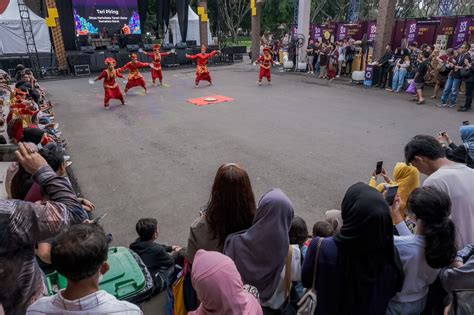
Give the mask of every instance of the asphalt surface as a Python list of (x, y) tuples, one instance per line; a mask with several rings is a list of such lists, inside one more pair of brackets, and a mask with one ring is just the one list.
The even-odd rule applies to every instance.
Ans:
[[(314, 222), (322, 218), (326, 210), (339, 208), (346, 189), (353, 183), (368, 181), (377, 161), (382, 160), (390, 174), (396, 161), (403, 161), (403, 149), (406, 142), (415, 134), (435, 134), (440, 131), (446, 131), (459, 143), (458, 129), (464, 119), (474, 121), (473, 113), (459, 113), (452, 109), (439, 109), (433, 100), (422, 106), (415, 105), (407, 94), (394, 94), (378, 89), (369, 89), (344, 82), (329, 82), (305, 75), (274, 73), (272, 86), (264, 85), (260, 87), (256, 85), (257, 69), (244, 63), (210, 69), (216, 85), (194, 88), (194, 69), (164, 70), (166, 87), (150, 87), (148, 95), (144, 95), (140, 89), (130, 90), (125, 107), (112, 100), (112, 110), (106, 112), (102, 107), (103, 90), (101, 84), (90, 85), (87, 78), (44, 82), (43, 85), (50, 94), (60, 127), (70, 143), (68, 152), (72, 157), (74, 171), (83, 194), (97, 205), (97, 214), (108, 212), (103, 226), (114, 235), (114, 245), (127, 245), (137, 237), (134, 228), (136, 221), (143, 217), (154, 217), (158, 219), (160, 231), (159, 241), (167, 244), (186, 246), (189, 226), (198, 215), (200, 207), (206, 204), (216, 170), (222, 163), (237, 162), (249, 172), (257, 201), (264, 192), (274, 187), (280, 187), (293, 202), (296, 214), (306, 219), (310, 230)], [(190, 98), (210, 96), (216, 94), (232, 97), (236, 101), (199, 107), (185, 101)], [(146, 79), (150, 82), (150, 73), (145, 73)]]

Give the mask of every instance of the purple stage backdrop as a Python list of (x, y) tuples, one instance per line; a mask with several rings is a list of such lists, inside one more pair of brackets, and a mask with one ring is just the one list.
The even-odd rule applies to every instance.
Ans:
[(77, 35), (99, 34), (105, 26), (110, 35), (125, 31), (124, 34), (141, 34), (140, 23), (140, 17), (138, 11), (137, 0), (72, 0), (73, 11), (76, 31)]
[(464, 42), (469, 40), (469, 35), (470, 27), (472, 22), (472, 18), (473, 17), (470, 16), (466, 17), (459, 17), (458, 19), (453, 42), (453, 47), (456, 48), (460, 47)]

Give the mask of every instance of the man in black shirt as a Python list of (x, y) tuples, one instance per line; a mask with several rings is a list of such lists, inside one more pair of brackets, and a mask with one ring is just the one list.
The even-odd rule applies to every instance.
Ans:
[(309, 42), (309, 43), (306, 50), (307, 54), (307, 58), (308, 72), (310, 74), (314, 74), (314, 60), (315, 50), (316, 48), (314, 44), (314, 41), (311, 39)]
[(430, 68), (429, 60), (430, 54), (428, 51), (423, 51), (421, 55), (422, 58), (422, 62), (418, 65), (416, 75), (415, 73), (414, 83), (416, 88), (417, 98), (417, 105), (421, 105), (425, 103), (425, 100), (423, 96), (423, 88), (425, 83), (426, 77), (427, 74)]
[(387, 79), (389, 73), (390, 67), (390, 62), (389, 64), (390, 58), (391, 60), (393, 56), (393, 52), (390, 45), (386, 45), (386, 51), (379, 61), (378, 64), (380, 68), (380, 75), (378, 84), (375, 86), (378, 87), (385, 88)]

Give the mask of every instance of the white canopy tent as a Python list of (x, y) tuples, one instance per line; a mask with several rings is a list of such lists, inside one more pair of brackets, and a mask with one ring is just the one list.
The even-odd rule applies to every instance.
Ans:
[[(188, 20), (187, 41), (195, 40), (200, 46), (199, 17), (193, 10), (189, 5), (188, 10)], [(174, 44), (181, 43), (182, 41), (179, 24), (178, 15), (176, 14), (170, 19), (168, 32), (166, 34), (165, 39), (165, 43), (168, 44), (170, 43), (169, 34), (171, 31), (173, 41), (171, 42)], [(210, 30), (210, 22), (208, 19), (208, 43), (212, 45), (212, 38)]]
[[(23, 54), (28, 52), (27, 50), (26, 43), (21, 21), (18, 4), (17, 0), (10, 0), (8, 6), (3, 13), (0, 14), (0, 55), (5, 54)], [(34, 37), (38, 53), (51, 52), (51, 43), (48, 28), (46, 25), (45, 20), (29, 10), (30, 20), (31, 20)]]

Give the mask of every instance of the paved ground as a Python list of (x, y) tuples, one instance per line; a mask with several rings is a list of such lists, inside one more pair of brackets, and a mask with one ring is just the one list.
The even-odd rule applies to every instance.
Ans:
[[(316, 78), (292, 74), (275, 74), (273, 86), (256, 86), (256, 69), (244, 64), (210, 69), (217, 85), (210, 87), (193, 88), (194, 71), (190, 69), (165, 71), (166, 88), (151, 88), (148, 95), (132, 90), (125, 106), (115, 106), (109, 112), (102, 109), (102, 88), (100, 84), (89, 86), (87, 78), (81, 79), (45, 82), (44, 84), (56, 106), (55, 110), (63, 132), (70, 142), (69, 153), (72, 157), (74, 170), (84, 194), (96, 203), (98, 213), (109, 212), (103, 224), (114, 236), (114, 244), (127, 245), (135, 238), (134, 223), (141, 217), (156, 217), (160, 227), (160, 241), (180, 245), (186, 245), (188, 226), (198, 216), (199, 208), (206, 203), (216, 170), (221, 163), (236, 162), (248, 169), (257, 199), (265, 192), (273, 187), (281, 187), (293, 202), (297, 214), (305, 218), (310, 226), (329, 209), (338, 208), (347, 186), (359, 181), (367, 182), (377, 160), (384, 160), (387, 168), (391, 170), (396, 161), (403, 160), (403, 146), (413, 135), (421, 133), (430, 134), (446, 130), (459, 142), (458, 127), (464, 119), (474, 121), (474, 115), (434, 107), (435, 102), (419, 107), (409, 101), (410, 96), (334, 82), (330, 83)], [(235, 98), (234, 102), (198, 107), (186, 102), (188, 98), (208, 96), (219, 94)]]

